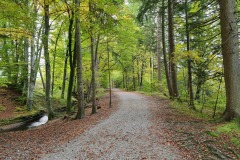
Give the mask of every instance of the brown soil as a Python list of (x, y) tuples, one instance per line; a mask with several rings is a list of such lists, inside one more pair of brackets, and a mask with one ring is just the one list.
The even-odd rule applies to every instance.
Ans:
[(16, 100), (20, 95), (21, 97), (21, 93), (18, 91), (14, 90), (10, 88), (0, 88), (0, 106), (5, 108), (4, 110), (0, 111), (0, 119), (5, 119), (13, 117), (15, 117), (18, 113), (14, 112), (16, 111), (16, 107), (20, 107), (22, 106), (18, 104)]

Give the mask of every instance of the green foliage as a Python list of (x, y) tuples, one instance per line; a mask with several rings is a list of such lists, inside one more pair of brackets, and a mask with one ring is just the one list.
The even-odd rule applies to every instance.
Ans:
[(238, 120), (236, 120), (238, 119), (234, 120), (230, 122), (223, 124), (219, 126), (218, 127), (216, 130), (217, 133), (222, 134), (227, 134), (231, 132), (233, 132), (240, 133), (240, 126)]
[(20, 107), (16, 107), (15, 110), (15, 112), (21, 112), (26, 111), (26, 108)]
[(0, 87), (7, 87), (7, 85), (8, 81), (6, 77), (0, 77)]
[(0, 105), (0, 112), (6, 110), (6, 108), (4, 106)]

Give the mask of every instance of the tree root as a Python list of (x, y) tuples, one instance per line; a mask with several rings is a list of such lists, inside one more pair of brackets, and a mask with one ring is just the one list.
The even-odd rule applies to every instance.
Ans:
[(210, 152), (211, 150), (211, 154), (212, 153), (217, 157), (220, 159), (231, 159), (233, 158), (223, 153), (221, 152), (223, 151), (221, 151), (215, 147), (211, 145), (207, 144), (207, 146), (209, 150)]
[(227, 150), (228, 150), (233, 154), (239, 159), (240, 159), (240, 155), (239, 154), (238, 155), (236, 151), (230, 148), (227, 148)]

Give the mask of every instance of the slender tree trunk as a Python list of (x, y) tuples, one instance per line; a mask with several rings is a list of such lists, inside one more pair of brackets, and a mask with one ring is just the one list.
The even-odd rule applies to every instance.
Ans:
[(173, 1), (175, 0), (168, 0), (168, 27), (169, 34), (168, 32), (169, 40), (169, 48), (170, 58), (171, 78), (172, 84), (173, 96), (174, 98), (178, 98), (179, 96), (178, 92), (177, 79), (176, 65), (174, 61), (175, 44), (174, 39), (174, 31), (173, 14)]
[(221, 27), (222, 49), (223, 58), (224, 74), (225, 81), (226, 95), (226, 108), (224, 116), (225, 121), (226, 120), (230, 120), (240, 115), (240, 84), (239, 86), (240, 78), (240, 71), (239, 73), (240, 67), (239, 57), (238, 38), (237, 16), (236, 8), (237, 6), (235, 0), (219, 0), (220, 8), (220, 21)]
[[(19, 44), (17, 43), (19, 43), (16, 39), (15, 42), (15, 62), (13, 63), (15, 63), (14, 67), (14, 71), (15, 73), (13, 78), (14, 84), (18, 85), (18, 80), (19, 76), (18, 78), (19, 74), (19, 63), (18, 65), (19, 61), (19, 57), (18, 50)], [(22, 76), (24, 76), (28, 75), (26, 74), (24, 75)]]
[(71, 111), (72, 105), (72, 93), (74, 78), (75, 74), (76, 62), (76, 53), (74, 48), (74, 53), (72, 56), (72, 37), (73, 21), (74, 14), (73, 11), (71, 16), (69, 12), (69, 20), (68, 37), (68, 52), (69, 56), (70, 70), (69, 80), (68, 89), (67, 100), (67, 104), (66, 111), (68, 115)]
[(46, 87), (45, 91), (46, 101), (46, 105), (48, 113), (49, 120), (50, 118), (51, 120), (54, 116), (52, 109), (51, 98), (51, 73), (50, 62), (50, 58), (48, 48), (49, 48), (48, 46), (49, 30), (50, 30), (49, 19), (50, 14), (49, 13), (49, 0), (44, 0), (44, 13), (45, 27), (45, 31), (43, 36), (44, 50), (45, 63), (46, 77)]
[(111, 109), (112, 105), (112, 93), (111, 82), (111, 78), (110, 63), (110, 56), (109, 47), (108, 36), (107, 39), (107, 45), (108, 59), (108, 74), (109, 88), (109, 106)]
[(61, 99), (64, 99), (65, 91), (66, 82), (67, 76), (67, 68), (68, 54), (68, 49), (67, 49), (64, 62), (64, 71), (63, 75), (62, 88), (61, 87), (62, 90), (61, 95)]
[(78, 99), (78, 109), (77, 113), (76, 118), (79, 119), (84, 117), (84, 99), (83, 84), (82, 61), (81, 43), (81, 39), (80, 24), (80, 12), (79, 10), (80, 6), (80, 2), (79, 0), (75, 0), (75, 12), (76, 10), (75, 17), (76, 24), (75, 31), (75, 39), (76, 49), (75, 49), (77, 61), (77, 81)]
[[(28, 62), (29, 52), (28, 54), (29, 44), (27, 37), (25, 40), (24, 38), (24, 61), (25, 63), (22, 69), (22, 80), (21, 80), (23, 84), (23, 89), (22, 87), (23, 92), (24, 93), (22, 93), (24, 97), (26, 96), (27, 98), (28, 94), (28, 89), (29, 85), (28, 76), (29, 75), (28, 70)], [(27, 109), (29, 109), (28, 106)]]
[(92, 101), (92, 114), (93, 114), (97, 113), (96, 102), (96, 82), (95, 77), (96, 79), (95, 71), (96, 63), (95, 65), (96, 59), (95, 51), (94, 47), (95, 43), (95, 39), (93, 34), (93, 20), (91, 16), (93, 16), (93, 12), (94, 12), (93, 8), (93, 4), (92, 4), (91, 0), (89, 2), (89, 11), (91, 15), (90, 16), (90, 43), (91, 59), (91, 65), (92, 79), (91, 83), (92, 87), (92, 97), (91, 95)]
[[(194, 103), (193, 87), (192, 84), (192, 67), (191, 65), (192, 61), (190, 57), (189, 56), (187, 61), (188, 67), (188, 90), (190, 103), (189, 104), (191, 108), (195, 110)], [(188, 15), (188, 0), (185, 0), (185, 17), (186, 15), (185, 20), (186, 29), (187, 45), (187, 50), (189, 53), (190, 49), (190, 39), (189, 30)]]
[(173, 96), (172, 86), (169, 73), (167, 60), (166, 51), (165, 35), (165, 3), (164, 5), (165, 0), (162, 0), (162, 41), (163, 53), (163, 57), (165, 72), (167, 83), (169, 95), (170, 97), (174, 97)]
[(45, 92), (46, 88), (46, 87), (43, 76), (40, 65), (39, 68), (40, 77), (42, 82), (43, 89)]
[(96, 103), (96, 84), (95, 69), (95, 58), (94, 47), (94, 43), (95, 41), (92, 35), (90, 36), (91, 42), (91, 46), (90, 44), (91, 50), (91, 59), (92, 63), (91, 65), (92, 75), (92, 79), (91, 84), (92, 82), (91, 86), (92, 84), (92, 114), (95, 114), (97, 112)]
[(28, 91), (27, 109), (30, 110), (32, 109), (33, 101), (33, 95), (35, 84), (35, 75), (36, 75), (35, 73), (37, 69), (35, 65), (36, 65), (36, 55), (37, 57), (35, 50), (35, 36), (33, 36), (31, 42), (31, 56), (30, 63), (31, 61), (30, 67), (31, 65), (30, 69), (31, 67), (30, 72), (30, 77)]
[(158, 71), (157, 69), (158, 73), (158, 87), (160, 92), (161, 90), (161, 84), (162, 78), (161, 63), (161, 36), (160, 38), (161, 34), (161, 29), (160, 25), (161, 21), (160, 16), (160, 10), (157, 16), (157, 59)]
[(55, 77), (55, 67), (56, 61), (57, 47), (58, 41), (61, 34), (62, 28), (64, 22), (63, 21), (60, 27), (60, 29), (56, 38), (54, 50), (53, 58), (53, 62), (52, 77), (52, 84), (51, 88), (52, 86), (51, 91), (52, 96), (53, 94), (54, 87)]
[(141, 72), (140, 77), (140, 87), (144, 86), (143, 85), (143, 81), (144, 67), (144, 62), (142, 62)]
[(99, 71), (99, 68), (100, 58), (98, 54), (100, 53), (98, 53), (100, 38), (100, 34), (98, 34), (96, 42), (95, 53), (95, 70), (96, 84), (96, 89), (100, 87), (100, 81), (98, 80), (99, 76), (98, 69)]
[[(35, 43), (35, 34), (36, 26), (34, 23), (32, 36), (31, 43), (31, 57), (30, 62), (31, 62), (30, 66), (31, 66), (30, 72), (29, 83), (28, 90), (27, 103), (26, 105), (28, 110), (31, 110), (33, 106), (33, 98), (34, 90), (36, 82), (37, 75), (40, 61), (42, 49), (42, 42), (40, 46), (39, 45), (41, 34), (43, 34), (42, 29), (43, 25), (42, 23), (39, 29), (37, 37), (39, 38), (37, 39), (36, 44)], [(34, 4), (34, 9), (35, 13), (37, 9), (36, 7), (36, 4)], [(37, 46), (37, 50), (35, 49), (35, 44)], [(26, 48), (27, 50), (29, 49), (27, 48)], [(45, 85), (44, 88), (45, 90)], [(43, 83), (44, 85), (44, 82)]]

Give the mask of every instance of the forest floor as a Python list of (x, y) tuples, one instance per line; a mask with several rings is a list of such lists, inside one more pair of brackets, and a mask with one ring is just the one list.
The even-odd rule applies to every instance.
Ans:
[[(239, 159), (240, 149), (233, 145), (227, 135), (222, 135), (214, 136), (210, 134), (217, 124), (203, 119), (191, 117), (171, 106), (169, 100), (162, 99), (158, 97), (151, 97), (132, 92), (126, 92), (115, 90), (113, 98), (113, 106), (109, 109), (109, 99), (108, 95), (99, 100), (99, 104), (101, 107), (96, 115), (91, 115), (91, 108), (86, 109), (86, 117), (80, 120), (64, 119), (56, 119), (47, 123), (47, 124), (39, 127), (23, 131), (0, 133), (0, 159), (59, 159), (154, 159)], [(5, 101), (14, 101), (13, 97), (18, 95), (5, 90), (3, 95), (14, 94), (8, 97), (0, 96), (0, 105), (6, 106), (5, 113), (0, 110), (0, 119), (6, 118), (5, 115), (14, 116), (13, 109), (16, 104), (12, 104), (8, 102), (10, 109), (5, 105)]]

